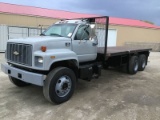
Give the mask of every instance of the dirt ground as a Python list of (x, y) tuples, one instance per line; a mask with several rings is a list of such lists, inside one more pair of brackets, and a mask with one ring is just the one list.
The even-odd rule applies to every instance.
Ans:
[[(43, 96), (42, 87), (38, 87), (33, 85), (23, 88), (19, 88), (15, 86), (11, 83), (6, 75), (0, 71), (0, 120), (160, 120), (160, 53), (152, 52), (149, 58), (149, 63), (144, 72), (139, 72), (135, 75), (129, 75), (118, 70), (110, 69), (112, 70), (103, 70), (102, 75), (99, 79), (95, 79), (90, 82), (79, 80), (77, 88), (74, 95), (68, 102), (58, 105), (50, 104)], [(4, 54), (0, 53), (0, 63), (4, 62)]]

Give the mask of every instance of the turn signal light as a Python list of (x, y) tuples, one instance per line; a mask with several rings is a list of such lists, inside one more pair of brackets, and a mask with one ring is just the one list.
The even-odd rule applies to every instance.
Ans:
[(46, 46), (41, 46), (41, 50), (42, 52), (46, 52), (47, 48)]

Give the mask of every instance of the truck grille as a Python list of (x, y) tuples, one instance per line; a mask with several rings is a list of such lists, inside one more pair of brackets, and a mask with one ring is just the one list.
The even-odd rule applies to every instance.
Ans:
[(6, 56), (8, 61), (9, 61), (25, 65), (30, 66), (32, 66), (32, 45), (27, 44), (15, 43), (7, 43), (7, 49), (6, 53), (7, 52)]

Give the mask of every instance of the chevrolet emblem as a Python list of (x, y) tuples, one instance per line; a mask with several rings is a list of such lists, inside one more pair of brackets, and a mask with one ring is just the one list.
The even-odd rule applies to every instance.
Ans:
[(17, 56), (18, 54), (19, 56), (19, 52), (15, 51), (12, 53)]

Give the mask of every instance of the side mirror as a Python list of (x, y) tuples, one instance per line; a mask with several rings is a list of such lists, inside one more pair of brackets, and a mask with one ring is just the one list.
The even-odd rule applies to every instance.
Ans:
[(93, 39), (94, 41), (92, 45), (95, 46), (99, 45), (98, 44), (98, 41), (97, 36), (94, 36)]

